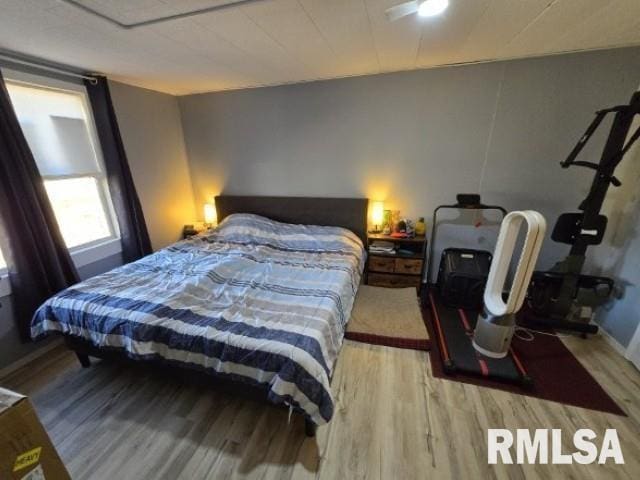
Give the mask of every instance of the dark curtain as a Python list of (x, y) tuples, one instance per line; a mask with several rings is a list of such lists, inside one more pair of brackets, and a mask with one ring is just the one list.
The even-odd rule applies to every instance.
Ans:
[(136, 260), (152, 252), (150, 240), (141, 206), (134, 184), (118, 126), (107, 81), (105, 77), (98, 77), (97, 82), (85, 81), (102, 150), (110, 193), (117, 217), (120, 231), (124, 262), (130, 262)]
[(36, 164), (14, 111), (3, 78), (0, 72), (0, 220), (3, 232), (8, 240), (8, 251), (9, 276), (20, 335), (23, 341), (30, 340), (30, 322), (35, 309), (49, 297), (79, 280), (77, 273), (61, 234)]

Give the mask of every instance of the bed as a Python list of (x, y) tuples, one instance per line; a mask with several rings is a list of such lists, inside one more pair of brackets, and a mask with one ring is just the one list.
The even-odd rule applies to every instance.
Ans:
[(122, 358), (145, 363), (193, 371), (264, 394), (270, 402), (286, 406), (304, 415), (308, 434), (331, 419), (333, 410), (330, 381), (362, 273), (365, 259), (362, 237), (366, 234), (366, 199), (331, 199), (221, 196), (215, 199), (221, 222), (217, 228), (170, 246), (142, 259), (89, 279), (57, 294), (39, 307), (32, 322), (32, 336), (37, 339), (54, 333), (62, 334), (86, 367), (89, 363), (87, 355)]

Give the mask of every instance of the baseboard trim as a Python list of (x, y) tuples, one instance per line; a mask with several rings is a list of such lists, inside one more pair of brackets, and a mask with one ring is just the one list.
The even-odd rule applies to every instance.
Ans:
[(49, 352), (63, 343), (63, 338), (56, 338), (48, 344), (20, 358), (14, 362), (0, 370), (0, 379), (5, 378), (24, 366)]
[(600, 325), (599, 333), (610, 346), (619, 354), (626, 359), (627, 350), (612, 336), (603, 328)]

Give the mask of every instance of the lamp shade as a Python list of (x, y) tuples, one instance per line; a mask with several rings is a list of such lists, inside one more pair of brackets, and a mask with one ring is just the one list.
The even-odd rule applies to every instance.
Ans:
[(210, 224), (217, 224), (217, 214), (216, 209), (214, 204), (213, 204), (208, 203), (204, 205), (204, 219), (205, 223)]
[(383, 221), (384, 217), (384, 202), (380, 201), (376, 201), (371, 203), (371, 219), (373, 224), (377, 226), (381, 225)]

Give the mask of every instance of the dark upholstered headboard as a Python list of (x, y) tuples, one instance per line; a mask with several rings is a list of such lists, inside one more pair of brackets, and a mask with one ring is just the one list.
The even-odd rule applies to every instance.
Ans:
[(221, 195), (214, 198), (219, 222), (229, 215), (236, 213), (249, 213), (263, 216), (285, 223), (343, 227), (350, 230), (366, 243), (368, 198), (331, 198), (295, 197), (244, 196)]

